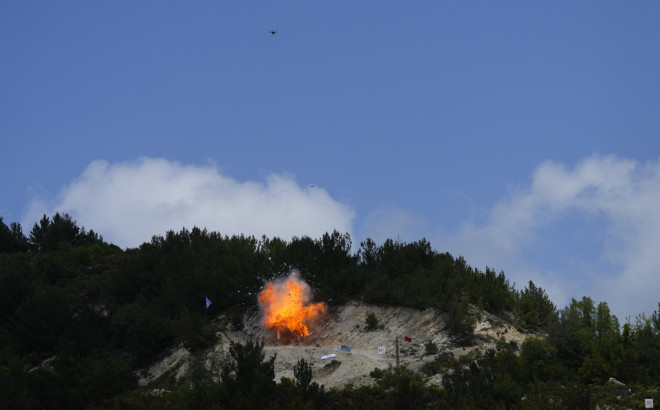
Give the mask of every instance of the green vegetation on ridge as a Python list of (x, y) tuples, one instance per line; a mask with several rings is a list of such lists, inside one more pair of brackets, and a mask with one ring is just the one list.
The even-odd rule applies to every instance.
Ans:
[[(643, 386), (660, 386), (660, 314), (621, 325), (604, 301), (597, 304), (587, 297), (558, 310), (543, 291), (530, 281), (526, 289), (515, 290), (503, 274), (486, 268), (485, 273), (469, 266), (464, 258), (434, 251), (425, 239), (408, 244), (387, 240), (380, 246), (367, 238), (353, 254), (350, 236), (336, 231), (315, 239), (303, 237), (286, 241), (279, 238), (227, 236), (197, 228), (170, 231), (134, 249), (123, 250), (105, 242), (100, 235), (80, 227), (67, 215), (57, 214), (51, 218), (44, 216), (26, 236), (17, 222), (6, 225), (0, 217), (0, 408), (163, 408), (247, 408), (259, 398), (271, 408), (396, 408), (409, 401), (411, 408), (430, 406), (441, 408), (543, 408), (592, 407), (601, 400), (616, 404), (616, 387), (607, 383), (611, 377), (660, 401), (659, 393)], [(213, 301), (207, 316), (229, 313), (237, 317), (256, 308), (256, 294), (266, 280), (286, 273), (295, 267), (313, 288), (317, 299), (334, 305), (356, 300), (371, 304), (436, 308), (445, 313), (446, 330), (459, 342), (470, 345), (475, 321), (470, 305), (497, 315), (512, 312), (518, 327), (548, 335), (542, 339), (529, 339), (517, 350), (504, 342), (481, 357), (460, 360), (438, 353), (427, 374), (443, 373), (443, 388), (424, 387), (423, 375), (399, 367), (382, 372), (375, 387), (327, 391), (311, 382), (305, 362), (297, 364), (298, 380), (272, 381), (270, 359), (264, 360), (261, 344), (236, 345), (214, 378), (204, 366), (192, 373), (193, 383), (174, 386), (170, 393), (156, 397), (138, 388), (134, 369), (151, 362), (170, 347), (182, 342), (195, 353), (214, 344), (215, 327), (207, 319), (205, 297)]]

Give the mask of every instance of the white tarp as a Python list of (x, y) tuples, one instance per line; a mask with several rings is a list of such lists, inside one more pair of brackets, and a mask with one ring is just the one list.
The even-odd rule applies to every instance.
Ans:
[(323, 360), (336, 357), (336, 354), (327, 354), (329, 355), (325, 355), (320, 358)]

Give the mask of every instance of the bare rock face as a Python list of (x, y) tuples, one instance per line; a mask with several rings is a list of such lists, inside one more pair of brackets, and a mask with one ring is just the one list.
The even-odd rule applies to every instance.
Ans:
[[(267, 358), (276, 355), (275, 366), (275, 380), (279, 381), (283, 377), (294, 379), (293, 367), (302, 358), (312, 365), (313, 381), (328, 388), (339, 388), (351, 382), (355, 387), (375, 382), (368, 374), (376, 368), (385, 368), (396, 365), (398, 341), (399, 363), (417, 371), (426, 362), (433, 360), (435, 355), (425, 355), (425, 345), (431, 341), (438, 349), (438, 353), (449, 351), (458, 356), (466, 354), (475, 349), (493, 348), (498, 338), (505, 337), (507, 341), (515, 341), (520, 345), (528, 335), (519, 332), (511, 325), (485, 313), (477, 314), (478, 320), (475, 329), (475, 345), (468, 348), (452, 346), (451, 335), (444, 331), (443, 314), (432, 308), (422, 310), (402, 307), (380, 306), (353, 303), (331, 308), (315, 323), (311, 325), (309, 336), (302, 338), (287, 334), (278, 335), (275, 330), (262, 328), (258, 313), (245, 314), (242, 330), (232, 329), (229, 319), (221, 316), (213, 322), (218, 324), (217, 341), (214, 347), (207, 352), (208, 361), (219, 361), (226, 354), (231, 343), (245, 343), (248, 339), (263, 340), (265, 345), (264, 350)], [(172, 354), (142, 372), (141, 386), (169, 371), (174, 371), (177, 378), (183, 376), (187, 370), (190, 353), (181, 346), (172, 350)], [(374, 314), (378, 322), (375, 330), (367, 330), (367, 316), (370, 312)], [(434, 376), (426, 381), (430, 384), (438, 384), (441, 380)]]
[(190, 358), (190, 351), (181, 345), (170, 350), (169, 354), (159, 361), (153, 364), (149, 367), (141, 370), (137, 372), (139, 386), (144, 386), (166, 373), (174, 371), (177, 379), (185, 375), (187, 371)]
[[(239, 342), (243, 342), (250, 338), (264, 340), (266, 357), (276, 355), (275, 365), (276, 381), (283, 377), (294, 378), (292, 367), (302, 358), (312, 365), (314, 381), (328, 388), (339, 387), (351, 383), (355, 386), (372, 383), (369, 373), (376, 368), (385, 368), (396, 363), (396, 344), (398, 339), (399, 347), (399, 362), (417, 369), (423, 362), (433, 358), (424, 356), (424, 344), (431, 341), (441, 349), (450, 347), (450, 337), (443, 330), (444, 324), (441, 313), (433, 309), (420, 310), (400, 307), (383, 307), (354, 303), (330, 309), (318, 322), (310, 326), (310, 336), (303, 338), (292, 337), (281, 333), (279, 340), (274, 330), (261, 328), (258, 314), (247, 315), (242, 332), (228, 332), (222, 343)], [(377, 329), (368, 332), (366, 322), (368, 313), (373, 313), (378, 321)], [(350, 346), (350, 353), (345, 347), (342, 351), (341, 346)]]

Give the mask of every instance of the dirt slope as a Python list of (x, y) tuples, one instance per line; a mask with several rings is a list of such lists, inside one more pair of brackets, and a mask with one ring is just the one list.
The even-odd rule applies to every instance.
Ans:
[[(243, 331), (232, 330), (226, 317), (219, 317), (215, 322), (218, 326), (218, 341), (208, 355), (209, 359), (224, 354), (232, 342), (244, 342), (250, 338), (264, 341), (266, 358), (276, 354), (275, 367), (275, 380), (279, 381), (282, 376), (294, 379), (293, 368), (301, 357), (312, 365), (314, 381), (330, 389), (351, 383), (356, 386), (374, 382), (369, 373), (375, 368), (385, 368), (396, 365), (396, 341), (398, 336), (399, 348), (399, 362), (417, 371), (424, 362), (432, 360), (433, 356), (424, 355), (426, 342), (433, 341), (441, 352), (449, 350), (460, 356), (474, 349), (493, 348), (498, 332), (508, 340), (520, 343), (529, 335), (521, 333), (501, 320), (485, 313), (481, 313), (475, 329), (476, 345), (466, 348), (458, 348), (451, 344), (450, 335), (443, 331), (444, 324), (440, 313), (433, 309), (419, 310), (400, 307), (381, 307), (354, 303), (330, 309), (312, 330), (310, 336), (302, 339), (285, 340), (285, 334), (279, 340), (275, 331), (261, 328), (258, 315), (254, 314), (245, 317)], [(167, 371), (174, 372), (179, 377), (185, 374), (190, 354), (184, 348), (178, 347), (167, 357), (142, 372), (140, 384), (144, 385)], [(366, 317), (372, 311), (379, 321), (379, 330), (366, 331)], [(340, 350), (341, 345), (350, 345), (351, 353)], [(440, 381), (432, 378), (427, 382), (434, 385)], [(324, 355), (336, 354), (334, 358), (322, 359)], [(385, 354), (379, 354), (378, 347), (384, 347)], [(411, 338), (411, 342), (406, 342), (405, 337)]]
[[(283, 376), (293, 378), (293, 366), (302, 357), (313, 366), (314, 381), (329, 388), (352, 383), (356, 386), (373, 381), (369, 374), (375, 367), (382, 368), (396, 364), (396, 338), (399, 338), (400, 364), (418, 360), (424, 349), (423, 344), (430, 340), (440, 347), (449, 344), (449, 337), (442, 331), (443, 323), (439, 313), (431, 309), (420, 311), (408, 308), (381, 307), (353, 304), (349, 304), (336, 309), (328, 313), (311, 335), (304, 340), (296, 340), (293, 346), (286, 345), (274, 338), (271, 331), (266, 331), (266, 354), (277, 353), (276, 365), (276, 380)], [(374, 331), (366, 331), (366, 317), (369, 312), (374, 312), (379, 322), (379, 329)], [(348, 345), (351, 349), (350, 353), (340, 350), (341, 345)], [(334, 358), (322, 360), (321, 356), (335, 354)], [(337, 367), (330, 365), (333, 359), (341, 363)], [(384, 348), (385, 354), (378, 354), (378, 347)], [(404, 336), (413, 339), (410, 343), (404, 341)], [(411, 352), (417, 351), (417, 356)]]

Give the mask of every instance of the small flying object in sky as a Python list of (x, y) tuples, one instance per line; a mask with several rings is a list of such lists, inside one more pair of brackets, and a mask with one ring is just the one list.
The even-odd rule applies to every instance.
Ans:
[(276, 30), (271, 30), (268, 32), (272, 35), (270, 36), (274, 36), (278, 33), (277, 32)]

